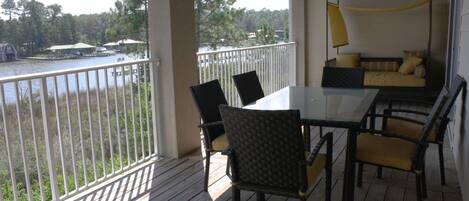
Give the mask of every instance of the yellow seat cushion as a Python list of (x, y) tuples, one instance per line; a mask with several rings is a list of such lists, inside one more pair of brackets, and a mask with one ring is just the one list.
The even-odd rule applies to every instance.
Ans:
[[(386, 130), (392, 133), (398, 134), (401, 135), (406, 136), (413, 139), (420, 140), (422, 132), (423, 125), (418, 124), (411, 122), (398, 119), (390, 118), (388, 118), (387, 122), (387, 126)], [(431, 142), (436, 142), (437, 136), (437, 128), (435, 127), (434, 126), (427, 140)]]
[(384, 137), (365, 133), (358, 136), (357, 147), (356, 159), (363, 162), (389, 167), (410, 171), (412, 167), (412, 158), (416, 151), (417, 146), (414, 143), (396, 138)]
[(405, 60), (404, 63), (400, 66), (399, 71), (399, 73), (406, 75), (413, 74), (416, 68), (421, 64), (422, 64), (423, 60), (423, 59), (418, 57), (412, 56)]
[(213, 140), (212, 141), (212, 149), (218, 151), (223, 151), (228, 145), (228, 140), (226, 134), (224, 134), (219, 136)]
[(341, 54), (337, 55), (336, 60), (336, 67), (355, 68), (360, 66), (360, 54), (353, 53), (349, 53), (347, 54)]
[[(318, 154), (315, 159), (312, 165), (311, 166), (307, 166), (307, 171), (308, 185), (311, 186), (315, 183), (322, 170), (326, 167), (326, 164), (327, 158), (325, 154)], [(306, 153), (306, 156), (310, 155), (308, 154), (310, 153)]]
[(425, 87), (425, 79), (416, 77), (413, 75), (404, 75), (398, 72), (365, 72), (364, 83), (365, 86), (390, 87)]

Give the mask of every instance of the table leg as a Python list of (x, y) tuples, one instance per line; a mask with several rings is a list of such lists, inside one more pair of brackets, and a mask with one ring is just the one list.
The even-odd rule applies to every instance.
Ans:
[(355, 176), (355, 158), (357, 142), (357, 131), (352, 129), (349, 129), (347, 139), (346, 156), (346, 160), (344, 174), (343, 193), (342, 200), (345, 201), (354, 201)]
[(306, 151), (310, 151), (311, 147), (310, 131), (311, 133), (310, 125), (307, 125), (307, 124), (303, 126), (304, 128), (304, 137), (305, 149)]
[(374, 130), (376, 125), (375, 121), (376, 117), (375, 119), (376, 111), (376, 104), (375, 102), (372, 106), (370, 113), (370, 129)]

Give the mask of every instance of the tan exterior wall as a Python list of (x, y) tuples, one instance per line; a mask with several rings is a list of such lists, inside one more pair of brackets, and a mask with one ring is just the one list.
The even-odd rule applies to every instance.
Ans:
[[(463, 195), (463, 200), (469, 200), (469, 179), (469, 121), (468, 117), (469, 113), (469, 100), (465, 96), (465, 107), (463, 108), (462, 100), (462, 95), (456, 103), (455, 118), (455, 127), (452, 129), (454, 133), (452, 141), (454, 157), (455, 161), (461, 188), (461, 191)], [(469, 0), (463, 0), (463, 9), (461, 19), (461, 23), (460, 42), (459, 46), (460, 50), (458, 65), (458, 74), (462, 76), (467, 80), (469, 80), (469, 6)]]

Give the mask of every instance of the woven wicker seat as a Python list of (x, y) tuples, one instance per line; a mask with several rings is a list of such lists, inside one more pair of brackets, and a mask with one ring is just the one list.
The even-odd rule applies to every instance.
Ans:
[[(220, 110), (225, 127), (229, 145), (229, 149), (224, 153), (229, 155), (232, 166), (232, 178), (233, 200), (239, 200), (239, 190), (247, 190), (257, 192), (258, 197), (261, 201), (266, 193), (281, 195), (299, 198), (305, 200), (307, 190), (312, 186), (323, 169), (326, 169), (326, 200), (330, 200), (331, 174), (332, 133), (326, 134), (320, 141), (307, 157), (305, 157), (303, 137), (302, 137), (299, 111), (260, 111), (240, 109), (227, 106), (220, 106)], [(327, 142), (327, 154), (319, 154), (319, 150)]]

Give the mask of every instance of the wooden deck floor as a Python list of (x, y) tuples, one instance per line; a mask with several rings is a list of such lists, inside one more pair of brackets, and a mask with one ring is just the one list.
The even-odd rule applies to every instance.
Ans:
[[(203, 183), (204, 165), (202, 156), (195, 155), (182, 159), (166, 159), (150, 162), (116, 179), (73, 198), (73, 200), (137, 200), (141, 201), (152, 200), (231, 200), (230, 180), (225, 174), (226, 157), (217, 154), (212, 157), (209, 193), (203, 192)], [(356, 201), (410, 201), (415, 200), (415, 181), (413, 175), (395, 170), (383, 169), (383, 179), (376, 179), (376, 167), (365, 166), (364, 183), (361, 188), (356, 188)], [(427, 200), (436, 201), (461, 201), (460, 190), (450, 148), (445, 144), (445, 158), (447, 181), (447, 186), (440, 186), (437, 152), (437, 147), (432, 145), (427, 152), (427, 178), (429, 195)], [(344, 129), (330, 129), (334, 134), (334, 149), (333, 182), (332, 201), (341, 200), (345, 151), (346, 133)], [(324, 200), (324, 180), (322, 176), (314, 187), (308, 200)], [(242, 200), (256, 200), (252, 192), (243, 191), (241, 195)], [(267, 200), (273, 201), (284, 200), (294, 200), (283, 197), (267, 195)], [(313, 129), (313, 141), (317, 140), (317, 129)], [(399, 106), (402, 108), (413, 109), (420, 106)]]

